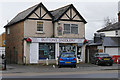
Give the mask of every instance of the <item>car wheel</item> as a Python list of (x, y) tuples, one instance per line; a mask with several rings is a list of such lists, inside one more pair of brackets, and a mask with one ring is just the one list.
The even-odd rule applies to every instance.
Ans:
[(58, 68), (61, 68), (61, 65), (58, 65)]
[(76, 68), (76, 65), (74, 65), (74, 68)]
[(112, 66), (114, 64), (109, 64), (109, 66)]
[(58, 68), (61, 68), (61, 66), (58, 62)]
[(61, 68), (60, 64), (58, 67), (59, 68)]

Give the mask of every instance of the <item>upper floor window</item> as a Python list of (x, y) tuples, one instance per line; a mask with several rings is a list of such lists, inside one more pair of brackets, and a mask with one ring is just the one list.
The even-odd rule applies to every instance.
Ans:
[(7, 28), (7, 34), (10, 34), (10, 28)]
[(118, 35), (118, 31), (116, 31), (116, 35)]
[(78, 25), (76, 24), (71, 24), (71, 34), (78, 34)]
[(64, 24), (64, 29), (63, 34), (78, 34), (78, 24)]
[(43, 22), (38, 21), (37, 24), (37, 31), (43, 31)]

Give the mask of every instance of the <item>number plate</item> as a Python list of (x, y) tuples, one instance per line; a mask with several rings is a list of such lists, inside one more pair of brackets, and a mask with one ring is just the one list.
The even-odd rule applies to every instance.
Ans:
[(67, 63), (72, 63), (70, 62), (64, 62)]
[(108, 58), (104, 58), (104, 60), (111, 60)]

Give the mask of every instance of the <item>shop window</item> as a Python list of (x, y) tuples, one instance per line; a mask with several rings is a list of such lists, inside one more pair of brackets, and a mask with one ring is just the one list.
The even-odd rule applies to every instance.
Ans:
[(82, 49), (83, 48), (79, 47), (77, 49), (77, 57), (80, 61), (82, 58), (81, 57), (82, 53)]
[(78, 34), (78, 24), (64, 24), (64, 29), (63, 34)]
[(60, 54), (64, 52), (66, 52), (75, 53), (76, 49), (76, 47), (74, 45), (70, 44), (60, 44), (59, 48)]
[(47, 59), (45, 58), (51, 59), (55, 59), (55, 44), (45, 43), (39, 43), (39, 58), (40, 60), (43, 59)]
[(37, 31), (43, 31), (43, 22), (38, 21), (37, 24)]

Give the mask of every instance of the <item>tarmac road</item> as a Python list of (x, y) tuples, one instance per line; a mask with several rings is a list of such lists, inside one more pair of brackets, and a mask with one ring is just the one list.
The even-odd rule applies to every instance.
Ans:
[(2, 72), (2, 78), (118, 78), (118, 66), (119, 65), (115, 64), (112, 66), (99, 66), (91, 64), (81, 64), (77, 65), (77, 68), (64, 67), (60, 68), (57, 67), (53, 68), (52, 66), (48, 66), (34, 65), (22, 66), (24, 65), (9, 65), (7, 66), (7, 70)]
[(3, 74), (3, 78), (118, 78), (118, 71), (116, 70), (105, 70), (101, 71), (88, 71), (74, 72), (52, 72), (38, 73), (15, 73), (7, 74)]

